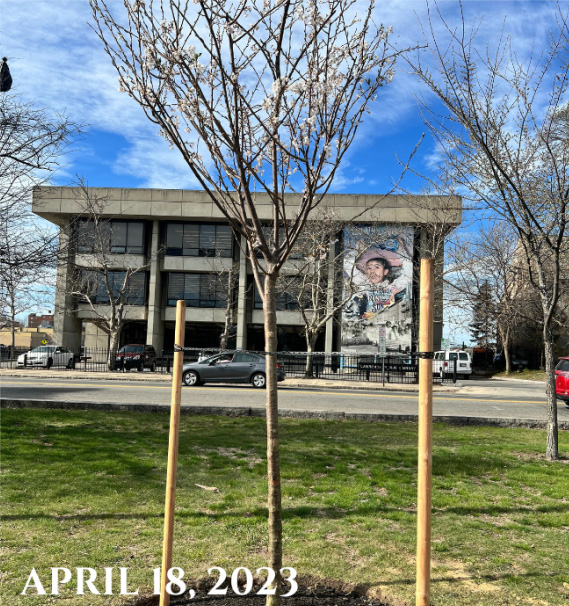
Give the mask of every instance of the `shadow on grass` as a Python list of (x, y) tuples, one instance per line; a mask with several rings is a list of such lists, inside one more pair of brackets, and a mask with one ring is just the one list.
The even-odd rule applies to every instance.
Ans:
[[(328, 507), (315, 507), (305, 506), (283, 509), (283, 520), (314, 518), (319, 519), (340, 519), (347, 516), (360, 515), (371, 515), (397, 513), (405, 513), (415, 516), (415, 509), (405, 509), (379, 505), (362, 508), (347, 509)], [(37, 519), (47, 519), (60, 521), (69, 520), (104, 520), (109, 519), (126, 520), (131, 519), (135, 520), (154, 519), (163, 518), (163, 512), (155, 513), (113, 513), (69, 514), (27, 513), (19, 515), (2, 515), (3, 521), (11, 521)], [(441, 510), (433, 509), (435, 515), (453, 514), (462, 516), (467, 515), (486, 515), (543, 513), (564, 513), (569, 512), (569, 503), (541, 506), (536, 508), (524, 507), (501, 507), (493, 506), (477, 508), (473, 507), (451, 507)], [(223, 521), (224, 519), (257, 517), (263, 520), (267, 519), (268, 513), (267, 508), (258, 508), (244, 512), (240, 511), (215, 513), (180, 511), (176, 512), (176, 518), (181, 519), (205, 519), (215, 521)]]

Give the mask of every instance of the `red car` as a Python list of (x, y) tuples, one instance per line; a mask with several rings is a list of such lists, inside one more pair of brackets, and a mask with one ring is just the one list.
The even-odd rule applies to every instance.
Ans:
[(117, 369), (129, 370), (135, 368), (141, 373), (144, 368), (148, 368), (154, 373), (156, 369), (156, 359), (157, 355), (153, 346), (149, 345), (142, 345), (135, 344), (123, 346), (118, 352), (116, 356), (116, 365)]
[(561, 357), (555, 369), (555, 375), (556, 395), (558, 399), (564, 402), (569, 407), (569, 357)]

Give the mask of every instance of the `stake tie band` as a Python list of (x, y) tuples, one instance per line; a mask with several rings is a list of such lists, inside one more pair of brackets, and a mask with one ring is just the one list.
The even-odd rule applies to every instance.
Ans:
[(433, 359), (436, 352), (430, 351), (427, 352), (418, 352), (415, 354), (418, 358), (425, 359)]

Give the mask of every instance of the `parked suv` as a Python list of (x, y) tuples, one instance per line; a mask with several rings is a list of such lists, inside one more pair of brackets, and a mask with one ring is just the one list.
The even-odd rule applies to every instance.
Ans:
[(456, 369), (457, 375), (461, 375), (463, 379), (467, 379), (472, 373), (472, 362), (470, 354), (465, 351), (454, 351), (447, 350), (435, 352), (433, 367), (433, 374), (439, 376), (444, 379), (452, 376), (454, 371), (454, 365), (457, 364)]
[(140, 372), (145, 368), (149, 368), (153, 373), (156, 369), (156, 359), (157, 355), (153, 346), (147, 345), (132, 344), (123, 346), (118, 352), (116, 356), (116, 367), (119, 369), (129, 370), (135, 368)]
[(559, 359), (559, 361), (555, 369), (555, 375), (556, 395), (558, 399), (564, 402), (569, 407), (569, 357), (564, 357)]

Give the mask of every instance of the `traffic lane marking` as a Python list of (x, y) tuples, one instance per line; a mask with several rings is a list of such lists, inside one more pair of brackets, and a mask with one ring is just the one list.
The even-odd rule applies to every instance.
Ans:
[[(316, 392), (312, 391), (308, 391), (294, 390), (293, 394), (306, 394), (313, 395), (316, 393), (323, 395), (331, 395), (339, 397), (352, 396), (374, 398), (382, 397), (401, 398), (407, 398), (418, 397), (418, 394), (408, 395), (401, 395), (382, 392), (381, 394), (373, 394), (328, 392), (320, 391)], [(434, 396), (433, 400), (469, 401), (473, 402), (500, 403), (531, 404), (546, 404), (546, 400), (537, 401), (525, 400), (509, 400), (473, 398), (467, 398), (459, 396), (452, 397), (438, 396)], [(109, 383), (100, 384), (70, 383), (33, 382), (33, 386), (50, 386), (63, 387), (71, 385), (79, 385), (82, 387), (109, 387)], [(163, 386), (156, 386), (135, 384), (138, 387), (148, 389), (166, 389), (171, 390), (171, 385)], [(211, 391), (211, 387), (192, 387), (191, 391)], [(30, 385), (28, 382), (16, 381), (7, 381), (12, 385)], [(112, 385), (113, 388), (125, 388), (129, 389), (134, 386), (131, 384), (127, 385)], [(225, 387), (217, 387), (218, 390), (233, 391), (233, 388)]]

